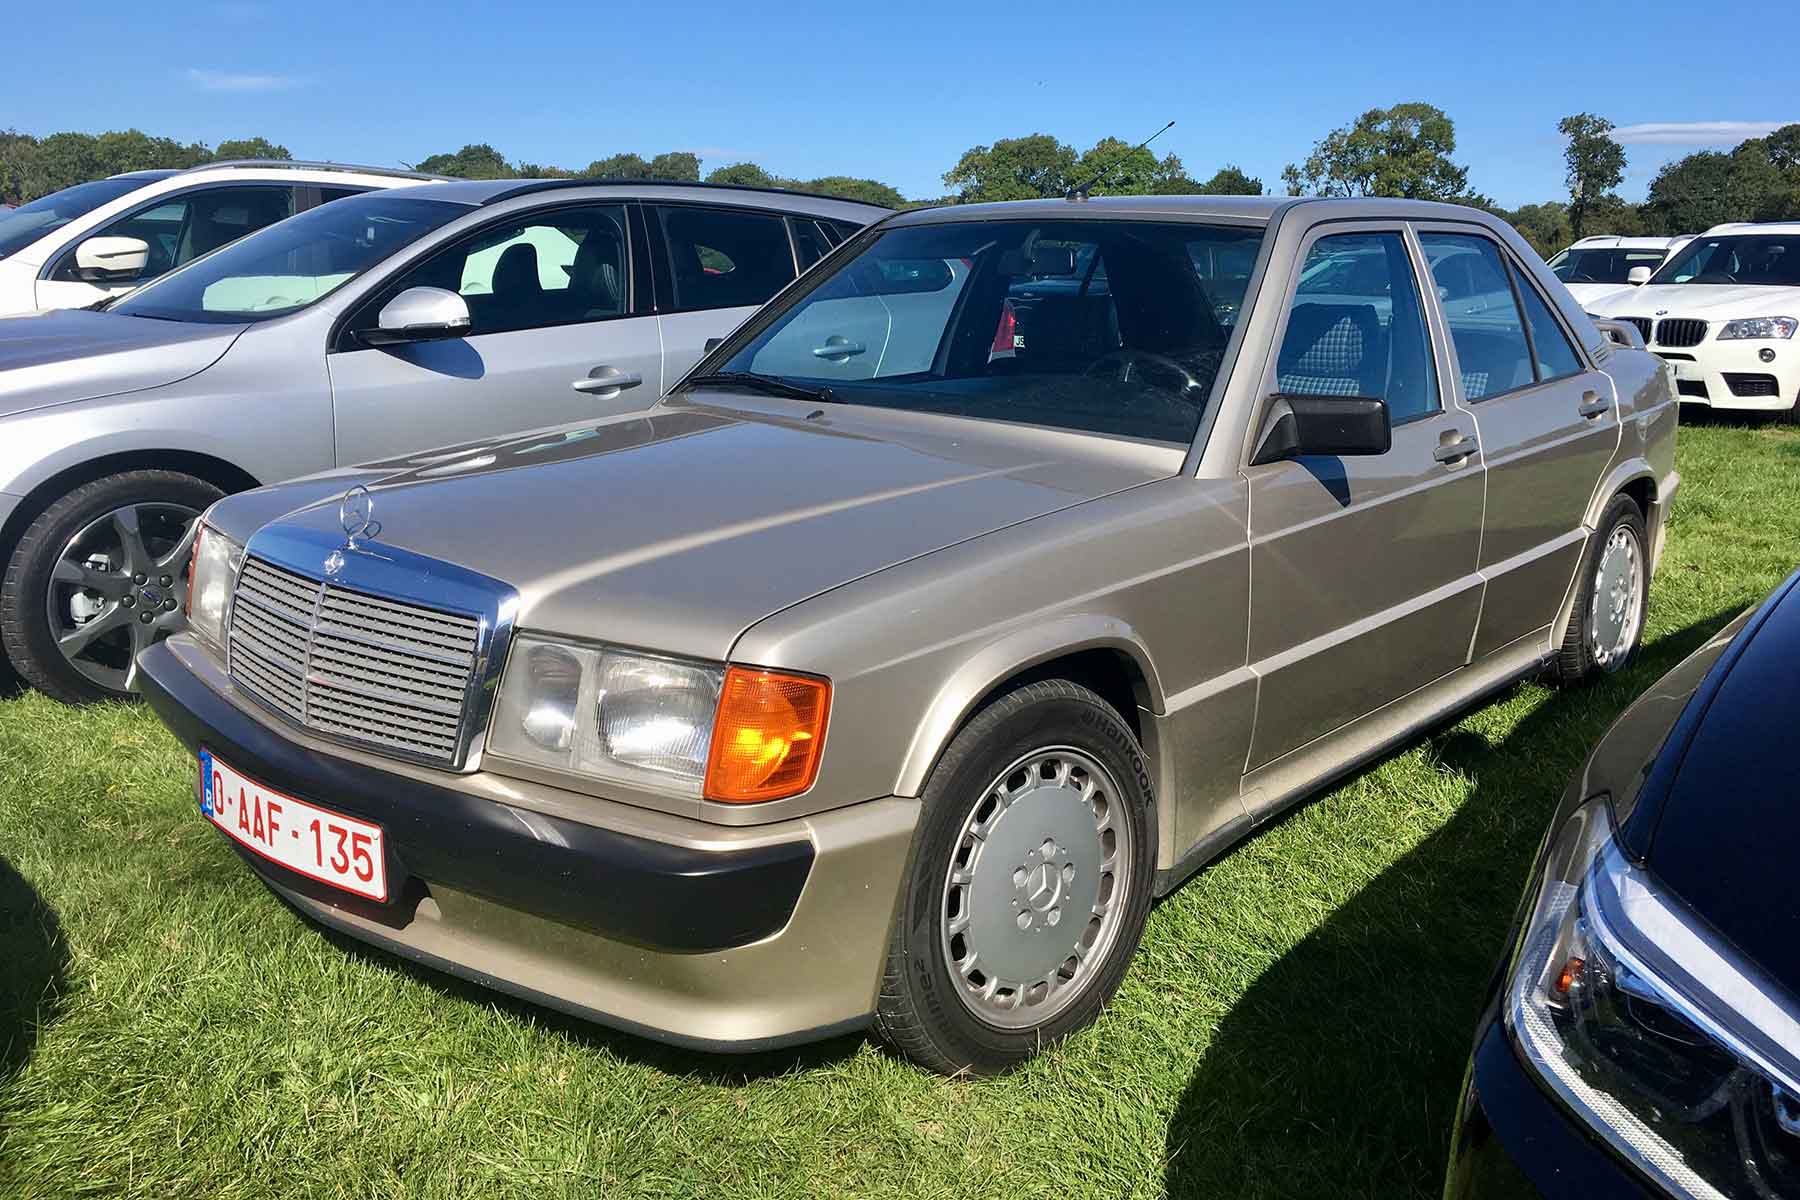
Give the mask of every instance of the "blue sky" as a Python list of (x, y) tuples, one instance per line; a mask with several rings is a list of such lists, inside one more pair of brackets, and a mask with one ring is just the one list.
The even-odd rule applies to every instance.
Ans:
[[(879, 177), (913, 196), (942, 195), (941, 175), (969, 145), (1041, 130), (1082, 148), (1108, 133), (1137, 140), (1174, 118), (1156, 149), (1176, 152), (1198, 178), (1231, 161), (1279, 191), (1279, 171), (1325, 133), (1367, 108), (1420, 99), (1450, 112), (1473, 187), (1510, 206), (1563, 194), (1559, 117), (1585, 109), (1622, 126), (1630, 163), (1622, 192), (1638, 200), (1660, 163), (1699, 148), (1728, 145), (1800, 116), (1786, 68), (1727, 69), (1691, 4), (1638, 3), (1602, 23), (1590, 5), (1357, 5), (1304, 0), (1217, 9), (1165, 0), (1136, 5), (966, 3), (649, 5), (185, 2), (180, 4), (27, 3), (7, 18), (11, 51), (0, 79), (0, 124), (32, 133), (131, 127), (192, 141), (266, 135), (305, 157), (392, 164), (486, 140), (516, 160), (580, 167), (611, 152), (694, 149), (709, 167), (749, 159), (785, 176), (845, 174)], [(1721, 26), (1745, 34), (1743, 61), (1754, 61), (1755, 21)]]

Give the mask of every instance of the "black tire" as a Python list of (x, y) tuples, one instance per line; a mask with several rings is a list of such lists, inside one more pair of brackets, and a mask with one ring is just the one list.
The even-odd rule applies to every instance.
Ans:
[(136, 504), (178, 505), (199, 513), (224, 494), (216, 487), (198, 478), (173, 471), (146, 469), (112, 475), (81, 485), (49, 505), (31, 523), (12, 548), (0, 589), (0, 641), (22, 680), (55, 699), (72, 704), (133, 699), (130, 691), (102, 686), (74, 667), (57, 648), (47, 604), (48, 588), (58, 557), (78, 533), (110, 512)]
[[(992, 1075), (1007, 1070), (1091, 1022), (1117, 989), (1136, 951), (1151, 901), (1157, 839), (1151, 780), (1137, 740), (1115, 710), (1092, 691), (1062, 679), (1026, 685), (988, 704), (957, 734), (933, 771), (922, 798), (922, 810), (888, 952), (875, 1021), (876, 1033), (917, 1064), (946, 1075)], [(1072, 747), (1105, 768), (1121, 794), (1119, 809), (1130, 828), (1129, 861), (1117, 926), (1091, 974), (1062, 1009), (1040, 1024), (1027, 1028), (1003, 1028), (978, 1018), (956, 993), (963, 984), (953, 976), (944, 954), (946, 876), (969, 817), (1000, 773), (1038, 749)]]
[[(1575, 603), (1551, 668), (1552, 680), (1560, 686), (1572, 686), (1597, 673), (1611, 674), (1623, 669), (1635, 656), (1641, 645), (1648, 599), (1649, 544), (1644, 516), (1634, 499), (1618, 494), (1607, 506), (1583, 555), (1577, 579)], [(1635, 636), (1626, 652), (1603, 666), (1597, 660), (1587, 634), (1589, 613), (1594, 598), (1595, 576), (1604, 549), (1621, 526), (1629, 528), (1636, 537), (1644, 582), (1638, 593)]]
[(1800, 426), (1800, 398), (1796, 398), (1795, 403), (1786, 409), (1776, 411), (1774, 415), (1777, 423), (1793, 426)]

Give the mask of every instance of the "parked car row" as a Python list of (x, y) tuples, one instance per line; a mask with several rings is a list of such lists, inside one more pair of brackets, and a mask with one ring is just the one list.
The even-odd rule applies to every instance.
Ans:
[[(1401, 201), (1169, 196), (965, 206), (901, 213), (770, 190), (573, 182), (407, 183), (314, 206), (98, 307), (0, 320), (0, 394), (11, 406), (0, 472), (10, 550), (0, 632), (27, 679), (72, 701), (139, 692), (195, 756), (197, 805), (262, 882), (309, 919), (420, 962), (595, 1021), (686, 1046), (746, 1051), (870, 1029), (922, 1066), (952, 1074), (1003, 1071), (1093, 1021), (1126, 973), (1152, 902), (1334, 779), (1499, 687), (1540, 672), (1567, 683), (1620, 670), (1637, 650), (1674, 495), (1678, 382), (1656, 328), (1592, 317), (1510, 227), (1477, 209)], [(1791, 1193), (1800, 1106), (1786, 899), (1725, 884), (1744, 863), (1778, 879), (1785, 846), (1749, 818), (1762, 795), (1792, 793), (1753, 753), (1791, 709), (1792, 583), (1634, 705), (1588, 762), (1558, 816), (1479, 1039), (1451, 1166), (1450, 1195), (1554, 1194), (1571, 1178), (1616, 1194), (1758, 1195)], [(1619, 304), (1725, 272), (1762, 287), (1786, 268), (1784, 226), (1694, 238)]]

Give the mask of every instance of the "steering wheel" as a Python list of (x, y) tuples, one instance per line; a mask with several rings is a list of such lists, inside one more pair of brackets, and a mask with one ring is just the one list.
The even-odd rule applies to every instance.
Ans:
[(1179, 398), (1190, 403), (1194, 402), (1190, 397), (1199, 392), (1203, 401), (1207, 388), (1181, 362), (1169, 356), (1154, 352), (1124, 348), (1108, 352), (1092, 362), (1082, 373), (1087, 377), (1110, 376), (1122, 383), (1132, 381), (1140, 366), (1151, 366), (1180, 380), (1181, 387), (1174, 389)]

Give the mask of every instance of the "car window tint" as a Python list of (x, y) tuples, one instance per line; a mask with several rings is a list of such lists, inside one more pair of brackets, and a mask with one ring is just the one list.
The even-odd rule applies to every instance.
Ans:
[(391, 295), (410, 287), (427, 286), (458, 292), (469, 305), (472, 336), (606, 319), (627, 313), (629, 305), (626, 223), (622, 205), (571, 207), (533, 215), (482, 230), (439, 253), (390, 288)]
[(1399, 424), (1440, 410), (1436, 378), (1423, 316), (1421, 298), (1403, 237), (1394, 232), (1327, 236), (1315, 240), (1304, 259), (1277, 362), (1279, 389), (1287, 394), (1374, 397), (1386, 400), (1393, 423)]
[(829, 234), (818, 223), (806, 218), (790, 217), (788, 221), (793, 235), (795, 250), (798, 256), (800, 269), (805, 270), (827, 254), (834, 244)]
[[(145, 242), (148, 249), (145, 268), (137, 277), (138, 282), (146, 281), (294, 214), (294, 191), (290, 187), (262, 186), (209, 188), (177, 197), (134, 211), (92, 232), (89, 236), (115, 236), (136, 238)], [(73, 247), (53, 271), (52, 279), (77, 281), (80, 277)]]
[(657, 210), (672, 273), (673, 308), (684, 310), (753, 306), (764, 303), (796, 276), (793, 256), (782, 216), (722, 209), (667, 207)]
[(1441, 308), (1456, 350), (1465, 398), (1473, 401), (1530, 384), (1536, 379), (1523, 325), (1505, 265), (1495, 244), (1480, 236), (1425, 231), (1419, 237), (1437, 285)]
[(1575, 349), (1552, 314), (1548, 305), (1529, 280), (1520, 276), (1518, 280), (1520, 296), (1524, 305), (1537, 358), (1537, 374), (1540, 379), (1554, 379), (1580, 373), (1586, 369)]
[(1263, 230), (1190, 223), (1056, 220), (943, 222), (889, 229), (863, 242), (857, 253), (802, 290), (733, 351), (720, 370), (750, 371), (825, 386), (847, 403), (1030, 424), (1187, 445), (1205, 412), (1231, 331), (1225, 315), (1241, 310), (1246, 277), (1229, 268), (1203, 280), (1199, 265), (1253, 261)]
[(319, 204), (327, 203), (350, 196), (364, 193), (370, 189), (365, 188), (321, 187)]

